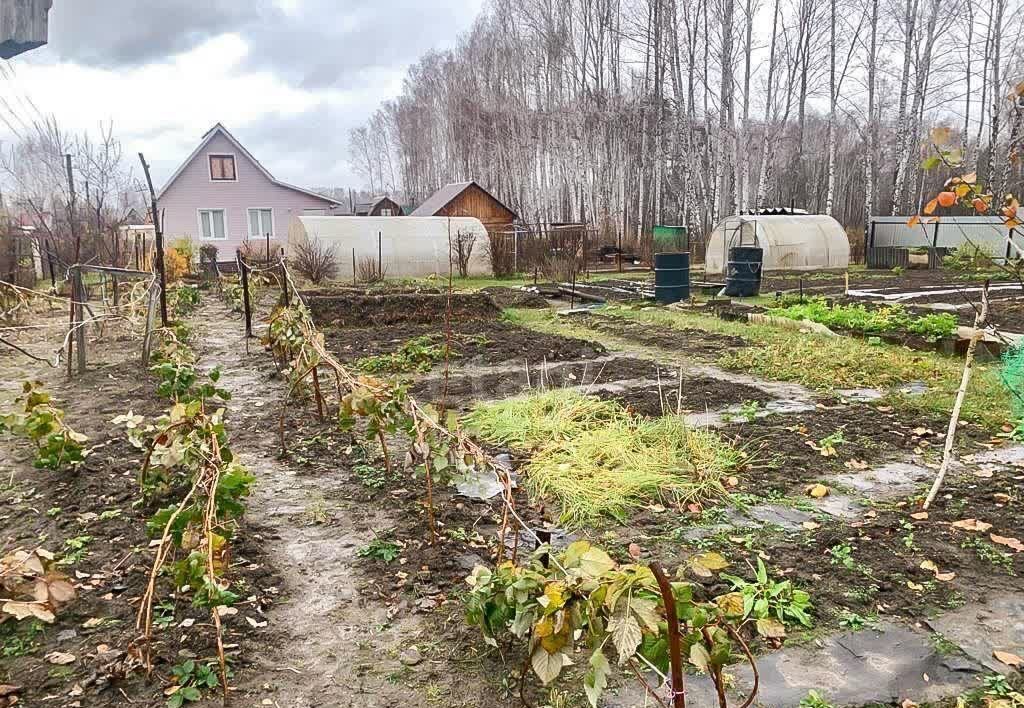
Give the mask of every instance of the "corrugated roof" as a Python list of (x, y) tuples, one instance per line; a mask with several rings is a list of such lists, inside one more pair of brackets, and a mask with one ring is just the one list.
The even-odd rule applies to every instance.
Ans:
[(438, 190), (409, 215), (419, 217), (433, 216), (457, 197), (466, 189), (474, 183), (473, 181), (467, 181), (463, 182), (450, 183)]

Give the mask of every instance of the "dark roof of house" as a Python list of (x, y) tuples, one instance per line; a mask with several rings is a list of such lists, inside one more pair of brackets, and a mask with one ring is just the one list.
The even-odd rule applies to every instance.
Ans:
[(410, 216), (422, 217), (433, 216), (449, 204), (472, 185), (476, 186), (515, 216), (515, 212), (505, 205), (493, 195), (474, 181), (469, 181), (450, 183), (439, 189), (410, 214)]
[(357, 215), (364, 215), (372, 213), (380, 203), (386, 200), (391, 201), (387, 195), (374, 197), (370, 201), (358, 202), (355, 205), (354, 213)]

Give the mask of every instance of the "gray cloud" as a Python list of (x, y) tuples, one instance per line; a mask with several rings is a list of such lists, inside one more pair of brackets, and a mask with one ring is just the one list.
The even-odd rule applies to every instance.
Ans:
[(226, 126), (274, 176), (284, 181), (302, 186), (345, 184), (352, 181), (351, 167), (348, 162), (348, 132), (365, 118), (365, 107), (358, 111), (327, 104), (320, 104), (304, 112), (288, 115), (277, 113), (266, 114), (247, 124), (235, 127)]
[(252, 22), (254, 17), (263, 17), (272, 11), (267, 0), (162, 0), (158, 2), (142, 2), (138, 0), (56, 0), (50, 14), (50, 50), (59, 58), (86, 65), (108, 68), (136, 66), (166, 59), (170, 55), (186, 52), (211, 38), (234, 30), (242, 24)]
[(481, 5), (481, 0), (449, 0), (443, 3), (420, 0), (301, 0), (296, 10), (286, 12), (270, 0), (164, 0), (154, 3), (131, 0), (57, 0), (51, 14), (51, 50), (62, 59), (105, 68), (141, 66), (187, 51), (216, 36), (236, 32), (250, 47), (240, 71), (266, 70), (303, 89), (350, 88), (369, 84), (378, 70), (406, 66), (442, 39), (450, 43), (457, 27), (467, 27)]

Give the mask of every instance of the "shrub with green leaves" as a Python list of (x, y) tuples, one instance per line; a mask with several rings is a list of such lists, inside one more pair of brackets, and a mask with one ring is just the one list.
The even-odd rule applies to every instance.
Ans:
[(59, 470), (80, 465), (88, 454), (83, 444), (89, 440), (86, 436), (73, 430), (64, 422), (65, 412), (55, 405), (50, 394), (43, 390), (41, 381), (28, 381), (23, 384), (23, 393), (14, 402), (21, 405), (22, 411), (0, 416), (0, 432), (9, 431), (27, 438), (36, 445), (36, 457), (34, 464), (37, 468)]
[[(498, 648), (500, 640), (524, 641), (532, 670), (545, 685), (559, 677), (564, 667), (580, 661), (578, 650), (587, 652), (584, 690), (592, 706), (597, 706), (612, 670), (606, 653), (614, 649), (620, 667), (640, 657), (667, 674), (669, 666), (667, 625), (664, 603), (655, 576), (649, 567), (636, 564), (618, 564), (603, 550), (586, 541), (576, 541), (557, 554), (546, 547), (535, 553), (523, 567), (506, 561), (495, 568), (477, 566), (467, 579), (470, 589), (464, 599), (468, 623), (481, 629), (485, 643)], [(737, 639), (743, 621), (735, 602), (699, 601), (693, 584), (679, 581), (670, 583), (679, 622), (682, 655), (724, 688), (723, 669), (743, 655)], [(546, 566), (542, 559), (549, 552), (552, 558)]]

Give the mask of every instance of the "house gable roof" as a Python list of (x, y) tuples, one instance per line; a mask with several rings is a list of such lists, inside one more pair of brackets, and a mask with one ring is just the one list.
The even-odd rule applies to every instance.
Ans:
[(357, 215), (364, 215), (372, 213), (383, 201), (390, 201), (400, 208), (400, 206), (386, 195), (373, 197), (370, 201), (358, 202), (355, 205), (355, 209), (354, 213)]
[(243, 155), (271, 182), (278, 186), (320, 199), (331, 204), (341, 205), (341, 202), (309, 190), (286, 183), (277, 179), (236, 139), (219, 121), (204, 135), (200, 143), (184, 162), (177, 169), (161, 189), (157, 196), (158, 199), (162, 198), (167, 191), (176, 181), (185, 170), (202, 152), (206, 147), (217, 135), (221, 135), (226, 139)]
[(451, 183), (439, 189), (410, 214), (410, 216), (422, 217), (433, 216), (449, 204), (471, 186), (475, 186), (486, 194), (516, 218), (516, 213), (473, 180), (461, 182)]

